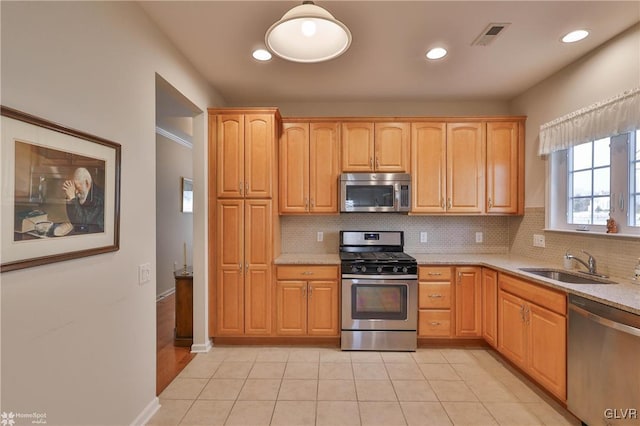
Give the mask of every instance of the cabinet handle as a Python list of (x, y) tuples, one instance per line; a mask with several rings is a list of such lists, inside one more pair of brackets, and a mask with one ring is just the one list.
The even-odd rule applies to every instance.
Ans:
[(374, 158), (370, 157), (370, 163), (369, 161), (370, 165), (370, 168), (373, 169), (373, 159)]
[(462, 272), (458, 272), (457, 275), (457, 283), (460, 284), (461, 284)]
[(491, 208), (493, 207), (493, 205), (491, 197), (489, 197), (488, 200), (488, 207)]
[(530, 322), (530, 311), (529, 306), (525, 306), (524, 312), (525, 322), (527, 324), (531, 323)]
[(307, 289), (306, 284), (302, 289), (302, 296), (303, 298), (306, 297), (306, 291)]
[(431, 324), (429, 325), (436, 326), (437, 326), (441, 324), (440, 322), (433, 321), (429, 323)]
[(311, 271), (305, 271), (301, 273), (303, 274), (301, 275), (312, 275), (315, 273)]
[(452, 207), (452, 205), (451, 198), (448, 198), (447, 204), (447, 208), (449, 211)]
[(313, 198), (311, 198), (310, 205), (311, 203), (311, 208), (315, 207), (315, 203)]
[(520, 308), (520, 314), (522, 322), (525, 322), (524, 311), (524, 305), (521, 305)]
[(376, 165), (376, 169), (378, 169), (380, 166), (379, 162), (379, 158), (377, 156), (375, 161)]
[(445, 205), (445, 200), (443, 196), (441, 199), (441, 206), (442, 210), (445, 210), (446, 206)]
[(427, 275), (432, 276), (439, 276), (443, 274), (440, 272), (428, 272)]
[(246, 263), (245, 266), (245, 271), (248, 272), (249, 268), (249, 263)]
[(309, 199), (305, 197), (305, 211), (309, 211)]
[(309, 298), (312, 298), (312, 293), (313, 287), (309, 287), (308, 292), (308, 294)]
[(239, 192), (241, 196), (243, 193), (243, 182), (241, 181), (239, 181)]
[(444, 297), (440, 294), (431, 294), (427, 297), (434, 298), (441, 298)]
[(239, 263), (239, 269), (241, 272), (243, 268), (242, 267), (242, 263)]

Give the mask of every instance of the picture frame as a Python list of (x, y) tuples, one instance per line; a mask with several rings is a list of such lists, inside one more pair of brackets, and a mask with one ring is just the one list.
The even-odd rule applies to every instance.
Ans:
[(181, 177), (181, 196), (182, 194), (181, 203), (181, 212), (186, 213), (193, 213), (193, 182), (191, 178)]
[(121, 151), (120, 144), (4, 106), (0, 106), (1, 130), (0, 161), (2, 172), (0, 215), (1, 250), (0, 255), (0, 272), (6, 272), (115, 251), (119, 250)]

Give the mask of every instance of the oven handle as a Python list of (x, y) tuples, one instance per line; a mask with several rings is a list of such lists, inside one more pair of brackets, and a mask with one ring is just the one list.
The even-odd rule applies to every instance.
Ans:
[(364, 281), (382, 280), (386, 281), (407, 280), (417, 280), (418, 279), (417, 275), (367, 275), (347, 274), (343, 274), (341, 279), (351, 279), (355, 280)]

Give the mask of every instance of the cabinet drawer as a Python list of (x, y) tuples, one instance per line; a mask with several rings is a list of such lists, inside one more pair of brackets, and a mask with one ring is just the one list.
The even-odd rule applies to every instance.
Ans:
[(276, 276), (278, 280), (322, 280), (320, 279), (334, 280), (338, 278), (338, 267), (336, 266), (297, 265), (293, 265), (289, 266), (277, 266), (276, 271)]
[(499, 274), (499, 287), (503, 290), (546, 308), (565, 316), (567, 311), (566, 297), (565, 293), (542, 287), (542, 286), (505, 274)]
[(452, 334), (452, 327), (451, 314), (450, 310), (420, 310), (418, 317), (418, 335), (425, 337), (450, 337)]
[(424, 266), (419, 267), (419, 272), (418, 276), (420, 281), (449, 281), (452, 275), (451, 271), (451, 267), (444, 267)]
[(451, 308), (451, 283), (431, 282), (419, 282), (419, 309), (438, 308)]

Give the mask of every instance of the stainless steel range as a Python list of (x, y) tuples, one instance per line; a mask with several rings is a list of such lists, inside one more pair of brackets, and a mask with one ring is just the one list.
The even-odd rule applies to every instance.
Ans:
[(403, 252), (404, 235), (402, 231), (340, 231), (340, 250), (342, 281), (342, 318), (341, 349), (349, 350), (415, 351), (417, 344), (417, 299), (418, 295), (417, 264), (416, 259)]

